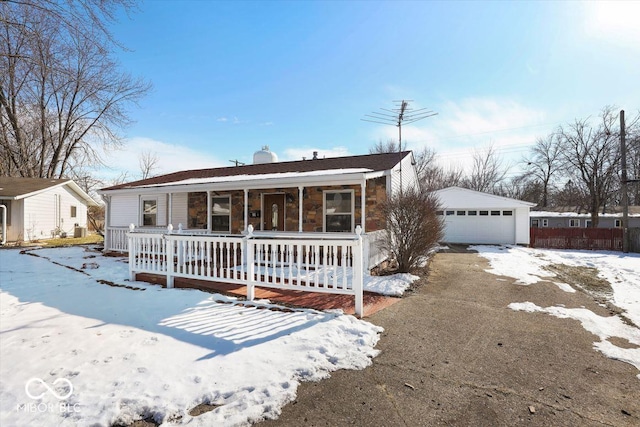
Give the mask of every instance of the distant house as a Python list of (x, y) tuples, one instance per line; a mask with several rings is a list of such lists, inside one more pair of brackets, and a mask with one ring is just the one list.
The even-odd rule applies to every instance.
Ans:
[(453, 243), (478, 244), (529, 244), (529, 210), (536, 204), (457, 187), (450, 187), (434, 192), (438, 197), (442, 210), (436, 212), (443, 217), (445, 225), (445, 233), (444, 242)]
[[(558, 207), (556, 208), (544, 208), (544, 210), (532, 211), (530, 214), (530, 225), (534, 228), (541, 228), (545, 227), (554, 228), (585, 228), (591, 226), (591, 217), (590, 213), (578, 207)], [(622, 223), (622, 207), (619, 206), (608, 207), (599, 214), (598, 228), (612, 228), (621, 227)], [(640, 206), (629, 206), (629, 228), (640, 228)]]
[(250, 224), (256, 231), (271, 232), (319, 233), (354, 232), (358, 224), (365, 233), (384, 229), (385, 224), (377, 206), (391, 195), (418, 182), (411, 151), (330, 158), (312, 158), (307, 160), (278, 162), (274, 153), (264, 148), (254, 154), (254, 164), (247, 165), (183, 171), (105, 188), (99, 191), (106, 203), (105, 224), (105, 250), (126, 250), (123, 238), (130, 224), (143, 229), (166, 228), (170, 224), (176, 229), (217, 234), (242, 234)]
[[(96, 202), (73, 181), (69, 179), (50, 179), (7, 177), (0, 177), (0, 204), (6, 208), (6, 223), (1, 225), (0, 230), (6, 229), (6, 241), (30, 241), (50, 238), (63, 235), (73, 236), (76, 231), (87, 227), (87, 206), (98, 206)], [(0, 222), (5, 218), (0, 208)]]

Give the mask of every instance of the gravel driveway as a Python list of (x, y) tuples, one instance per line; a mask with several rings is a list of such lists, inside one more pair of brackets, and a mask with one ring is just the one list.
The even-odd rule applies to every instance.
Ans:
[(516, 425), (565, 426), (640, 426), (640, 381), (633, 366), (607, 358), (592, 348), (596, 337), (583, 329), (577, 320), (555, 318), (546, 314), (517, 312), (507, 309), (508, 303), (530, 301), (540, 306), (563, 304), (567, 307), (585, 307), (600, 315), (610, 315), (608, 311), (583, 292), (565, 293), (549, 282), (519, 287), (513, 279), (485, 273), (488, 262), (474, 253), (461, 251), (437, 254), (432, 261), (427, 281), (415, 292), (398, 303), (367, 319), (386, 328), (378, 347), (382, 351), (372, 366), (362, 371), (337, 371), (329, 379), (316, 383), (305, 383), (299, 388), (296, 401), (286, 405), (279, 420), (265, 422), (260, 425), (297, 426), (355, 425), (364, 426), (418, 426), (441, 425), (506, 426)]

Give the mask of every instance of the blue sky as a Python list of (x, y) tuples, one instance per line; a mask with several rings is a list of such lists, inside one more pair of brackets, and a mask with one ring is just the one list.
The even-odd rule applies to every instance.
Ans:
[(126, 130), (127, 148), (106, 160), (116, 169), (128, 170), (132, 178), (139, 174), (138, 156), (141, 151), (153, 152), (159, 157), (159, 174), (182, 169), (229, 166), (231, 158), (250, 163), (254, 152), (266, 144), (283, 160), (297, 160), (318, 150), (321, 156), (364, 154), (378, 141), (397, 137), (397, 128), (361, 121), (365, 114), (394, 106), (393, 100), (410, 99), (414, 108), (429, 108), (439, 114), (403, 129), (403, 140), (411, 150), (427, 146), (437, 150), (442, 165), (467, 165), (474, 150), (481, 150), (492, 144), (508, 163), (518, 160), (537, 139), (571, 120), (596, 115), (605, 105), (614, 105), (631, 113), (640, 110), (640, 30), (635, 22), (640, 14), (640, 2), (485, 2), (265, 1), (259, 2), (145, 1), (138, 12), (123, 18), (113, 28), (114, 36), (130, 50), (117, 54), (125, 70), (152, 82), (154, 89), (131, 114), (136, 123)]

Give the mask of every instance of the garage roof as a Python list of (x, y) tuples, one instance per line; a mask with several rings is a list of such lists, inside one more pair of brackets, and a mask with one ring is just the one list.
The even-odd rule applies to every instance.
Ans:
[(532, 207), (537, 204), (481, 192), (459, 187), (449, 187), (434, 192), (439, 197), (441, 208), (464, 209), (479, 209), (484, 208), (489, 209), (493, 208), (500, 209), (507, 208)]

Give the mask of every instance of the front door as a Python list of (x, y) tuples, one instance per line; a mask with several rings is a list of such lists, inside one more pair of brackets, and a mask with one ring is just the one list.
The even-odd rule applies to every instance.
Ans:
[(285, 194), (265, 194), (263, 198), (263, 231), (284, 231), (284, 216)]

